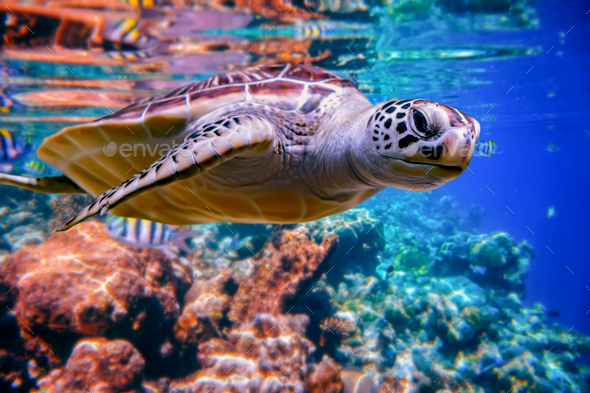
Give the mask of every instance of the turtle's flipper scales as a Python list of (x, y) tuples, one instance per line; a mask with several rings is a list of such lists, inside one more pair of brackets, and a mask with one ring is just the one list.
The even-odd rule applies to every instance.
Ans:
[(274, 138), (274, 129), (268, 121), (250, 116), (241, 116), (213, 119), (209, 122), (200, 126), (178, 146), (165, 156), (153, 163), (150, 167), (134, 176), (128, 180), (97, 197), (95, 201), (62, 226), (59, 231), (67, 230), (88, 218), (99, 214), (103, 214), (118, 205), (146, 191), (166, 184), (196, 176), (238, 155), (243, 154), (250, 150), (270, 148)]

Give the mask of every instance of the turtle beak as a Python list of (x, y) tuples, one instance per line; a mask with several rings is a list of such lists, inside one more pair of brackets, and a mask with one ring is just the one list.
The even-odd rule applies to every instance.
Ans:
[(458, 177), (462, 172), (466, 170), (470, 162), (477, 141), (479, 137), (481, 128), (478, 121), (464, 114), (464, 116), (468, 123), (463, 126), (450, 128), (435, 144), (427, 143), (413, 149), (409, 149), (404, 152), (407, 157), (407, 161), (417, 163), (431, 165), (427, 175), (448, 181)]

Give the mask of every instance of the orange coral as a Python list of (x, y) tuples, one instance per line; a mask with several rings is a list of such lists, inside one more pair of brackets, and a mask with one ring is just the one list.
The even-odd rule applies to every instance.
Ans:
[(325, 345), (325, 335), (331, 334), (335, 336), (334, 338), (340, 339), (349, 337), (351, 333), (356, 329), (355, 324), (351, 320), (343, 318), (335, 317), (328, 317), (321, 321), (320, 326), (322, 330), (322, 335), (320, 339), (320, 345)]

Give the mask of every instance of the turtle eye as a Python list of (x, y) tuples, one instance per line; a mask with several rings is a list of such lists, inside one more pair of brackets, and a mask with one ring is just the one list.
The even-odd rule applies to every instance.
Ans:
[(416, 129), (419, 133), (431, 136), (435, 134), (429, 129), (427, 120), (426, 119), (424, 115), (419, 111), (415, 110), (414, 112), (413, 110), (413, 122)]

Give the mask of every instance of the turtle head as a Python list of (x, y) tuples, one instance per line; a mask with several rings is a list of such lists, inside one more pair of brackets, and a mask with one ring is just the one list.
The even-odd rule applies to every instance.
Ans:
[(367, 131), (373, 151), (377, 156), (380, 163), (376, 177), (385, 184), (398, 188), (419, 191), (425, 191), (436, 188), (457, 177), (466, 169), (470, 161), (480, 133), (480, 125), (475, 119), (449, 106), (421, 99), (391, 101), (374, 106), (372, 114), (367, 124)]

